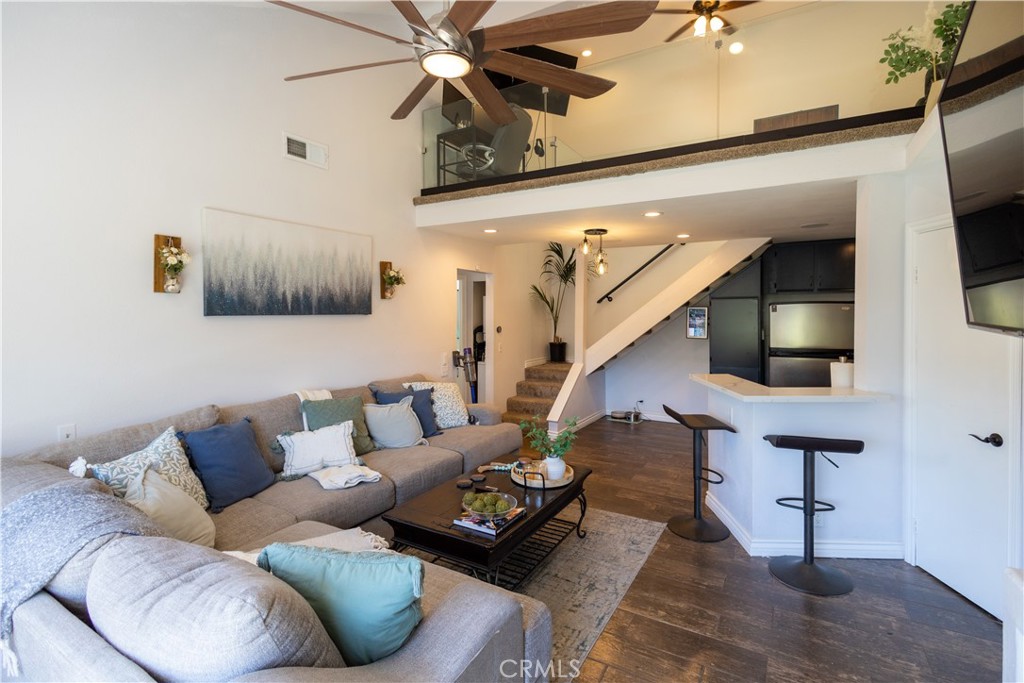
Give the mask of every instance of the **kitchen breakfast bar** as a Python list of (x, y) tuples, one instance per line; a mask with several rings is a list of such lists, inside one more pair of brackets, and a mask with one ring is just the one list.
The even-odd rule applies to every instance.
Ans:
[(800, 512), (776, 505), (776, 498), (802, 496), (802, 455), (799, 451), (774, 449), (763, 437), (774, 434), (857, 440), (865, 443), (862, 454), (827, 454), (838, 470), (818, 454), (815, 498), (836, 505), (836, 510), (816, 515), (816, 553), (818, 557), (903, 558), (901, 446), (882, 436), (901, 419), (899, 402), (889, 395), (852, 388), (808, 387), (768, 387), (729, 374), (691, 374), (689, 380), (708, 389), (708, 414), (733, 426), (737, 432), (717, 431), (708, 433), (709, 467), (722, 473), (725, 482), (708, 489), (706, 504), (752, 556), (801, 555), (803, 520)]

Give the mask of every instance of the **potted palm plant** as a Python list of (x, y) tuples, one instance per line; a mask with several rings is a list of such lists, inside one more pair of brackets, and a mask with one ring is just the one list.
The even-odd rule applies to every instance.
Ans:
[(535, 415), (531, 421), (521, 421), (520, 426), (525, 433), (525, 438), (529, 440), (531, 447), (543, 456), (549, 480), (559, 480), (565, 477), (565, 466), (564, 457), (571, 449), (573, 441), (577, 438), (575, 431), (579, 418), (571, 418), (566, 420), (566, 428), (553, 439), (550, 434), (545, 423), (539, 415)]
[(575, 285), (576, 269), (575, 248), (571, 248), (567, 257), (562, 244), (550, 241), (545, 251), (545, 257), (542, 265), (541, 278), (547, 286), (531, 285), (531, 291), (535, 299), (542, 303), (551, 317), (553, 329), (552, 340), (549, 345), (549, 357), (552, 362), (566, 362), (566, 344), (558, 334), (558, 328), (563, 302), (569, 287)]

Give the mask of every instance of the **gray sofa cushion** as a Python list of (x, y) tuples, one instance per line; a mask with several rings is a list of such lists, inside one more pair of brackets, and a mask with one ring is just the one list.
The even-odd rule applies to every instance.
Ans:
[(507, 423), (492, 425), (476, 425), (447, 429), (442, 433), (428, 439), (430, 445), (455, 451), (463, 455), (462, 472), (472, 472), (479, 466), (518, 450), (522, 447), (523, 439), (521, 430), (515, 425)]
[(459, 454), (450, 450), (428, 446), (410, 446), (412, 447), (379, 450), (362, 456), (368, 467), (380, 472), (394, 483), (395, 489), (396, 504), (401, 504), (443, 482), (459, 475), (462, 471), (462, 459)]
[[(350, 488), (337, 490), (324, 490), (316, 480), (307, 477), (292, 481), (280, 481), (255, 496), (256, 501), (284, 510), (299, 520), (318, 521), (344, 529), (350, 528), (393, 507), (395, 503), (395, 485), (384, 476), (377, 482), (364, 482)], [(270, 529), (259, 535), (265, 535)]]
[(121, 532), (98, 537), (86, 544), (75, 556), (70, 559), (45, 587), (46, 592), (53, 596), (70, 611), (85, 622), (89, 623), (86, 599), (88, 581), (97, 559), (107, 544), (126, 535)]
[(216, 528), (215, 548), (219, 550), (232, 550), (246, 547), (251, 541), (294, 524), (298, 521), (295, 515), (285, 510), (253, 499), (249, 498), (237, 502), (220, 512), (209, 514)]
[(253, 551), (261, 549), (272, 543), (298, 543), (302, 541), (334, 533), (340, 530), (336, 527), (316, 521), (301, 521), (270, 534), (251, 541), (239, 550), (248, 551)]
[(265, 571), (214, 550), (167, 538), (131, 537), (111, 542), (98, 559), (90, 578), (87, 595), (90, 616), (98, 633), (159, 680), (225, 680), (258, 670), (286, 666), (343, 667), (342, 658), (308, 603), (297, 592)]
[(389, 379), (371, 381), (368, 385), (368, 390), (375, 395), (378, 391), (393, 392), (400, 392), (405, 390), (403, 383), (430, 381), (425, 375), (417, 373), (412, 375), (405, 376)]
[(69, 481), (72, 477), (66, 469), (40, 461), (24, 461), (17, 458), (2, 457), (0, 461), (0, 504), (5, 507), (24, 495), (43, 488), (55, 483)]
[(217, 422), (219, 413), (218, 406), (209, 405), (150, 422), (111, 430), (102, 433), (52, 445), (20, 455), (18, 459), (29, 459), (47, 462), (66, 469), (79, 455), (90, 463), (106, 463), (142, 449), (171, 426), (181, 431), (193, 431), (208, 428)]
[[(550, 610), (544, 603), (528, 596), (515, 593), (511, 595), (521, 604), (524, 633), (524, 661), (546, 663), (551, 661), (552, 619)], [(449, 595), (454, 588), (466, 582), (477, 582), (475, 578), (429, 563), (424, 563), (424, 594), (421, 602), (425, 619), (449, 599)], [(534, 672), (540, 667), (534, 667)], [(528, 677), (527, 681), (534, 680)]]
[(276, 443), (277, 435), (289, 431), (303, 431), (303, 425), (298, 397), (293, 394), (266, 400), (220, 408), (220, 421), (227, 424), (235, 423), (244, 418), (249, 416), (258, 446), (264, 459), (275, 473), (283, 471), (284, 455), (275, 453), (272, 448)]

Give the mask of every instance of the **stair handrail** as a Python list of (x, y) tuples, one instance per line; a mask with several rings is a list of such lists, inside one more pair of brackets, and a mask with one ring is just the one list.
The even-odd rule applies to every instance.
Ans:
[[(656, 260), (672, 248), (678, 244), (674, 243), (665, 246), (652, 257), (620, 282), (595, 302), (598, 304), (602, 303), (604, 300), (613, 301), (612, 295), (629, 281), (649, 266)], [(686, 242), (680, 242), (677, 246), (684, 246)]]

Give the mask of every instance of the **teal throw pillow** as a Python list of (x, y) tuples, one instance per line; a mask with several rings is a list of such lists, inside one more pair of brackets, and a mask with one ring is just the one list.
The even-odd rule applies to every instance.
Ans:
[(349, 666), (364, 665), (383, 658), (398, 650), (408, 639), (422, 618), (423, 566), (418, 558), (385, 551), (347, 552), (333, 549), (281, 543), (274, 543), (263, 549), (258, 558), (258, 565), (290, 585), (308, 601)]
[(336, 425), (351, 420), (353, 424), (352, 441), (357, 456), (373, 451), (375, 447), (369, 433), (363, 413), (363, 402), (361, 397), (356, 396), (346, 398), (311, 401), (307, 400), (302, 401), (301, 409), (305, 417), (308, 430), (314, 431), (326, 426)]

